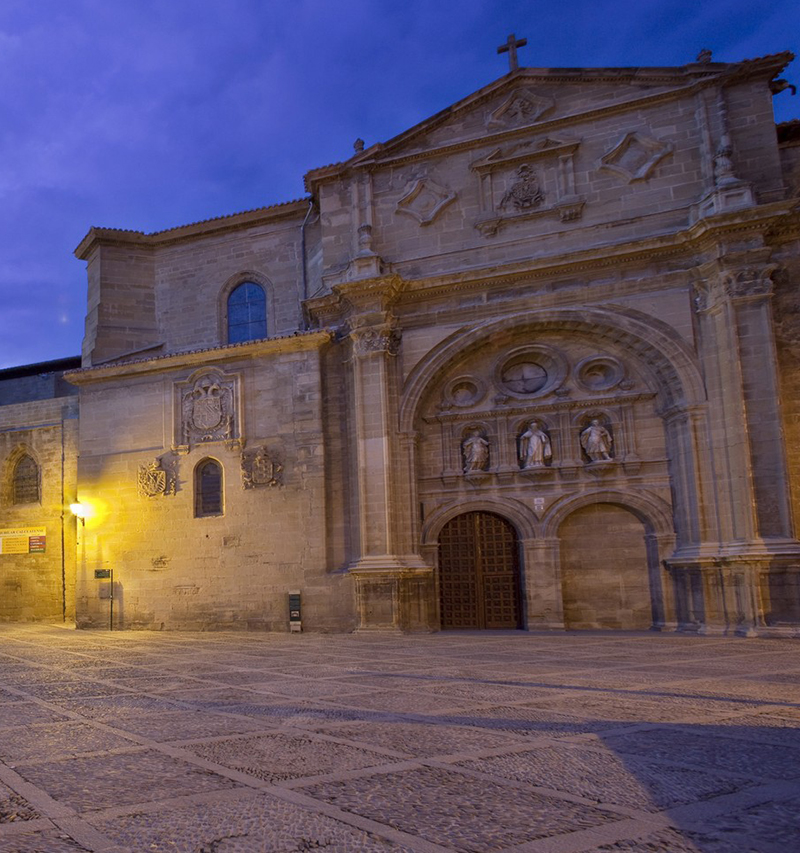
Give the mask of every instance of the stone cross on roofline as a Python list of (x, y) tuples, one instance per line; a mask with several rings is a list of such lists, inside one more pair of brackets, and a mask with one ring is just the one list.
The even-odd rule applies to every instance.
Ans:
[(508, 36), (507, 42), (497, 48), (497, 53), (500, 54), (505, 52), (509, 52), (509, 72), (519, 69), (517, 55), (517, 49), (527, 45), (527, 38), (517, 40), (513, 33)]

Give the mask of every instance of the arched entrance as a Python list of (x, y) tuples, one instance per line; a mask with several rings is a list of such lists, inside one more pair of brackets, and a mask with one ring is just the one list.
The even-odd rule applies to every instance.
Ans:
[(441, 627), (445, 629), (515, 629), (521, 627), (520, 579), (518, 538), (514, 526), (499, 515), (486, 512), (467, 512), (452, 518), (439, 533), (438, 551)]
[(644, 526), (640, 520), (627, 509), (619, 505), (598, 502), (578, 509), (567, 517), (559, 527), (562, 589), (565, 627), (574, 629), (648, 630), (654, 623), (653, 597)]

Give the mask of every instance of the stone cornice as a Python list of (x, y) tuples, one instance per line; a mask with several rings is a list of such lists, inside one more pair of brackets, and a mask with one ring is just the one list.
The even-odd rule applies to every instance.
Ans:
[(524, 280), (532, 280), (606, 269), (643, 261), (650, 262), (672, 258), (690, 253), (714, 252), (718, 241), (724, 237), (742, 232), (765, 232), (784, 217), (795, 202), (791, 199), (701, 220), (684, 230), (636, 241), (627, 241), (571, 253), (567, 256), (560, 255), (517, 262), (503, 266), (475, 267), (452, 274), (408, 281), (397, 299), (400, 304), (418, 297), (421, 290), (430, 296), (477, 287), (485, 288), (487, 284), (511, 284)]
[(80, 386), (110, 380), (170, 371), (177, 369), (188, 369), (269, 355), (277, 355), (282, 353), (318, 349), (332, 339), (332, 333), (327, 330), (296, 333), (290, 336), (266, 339), (231, 345), (157, 356), (152, 358), (135, 360), (87, 368), (66, 373), (63, 378), (74, 385)]
[(293, 201), (220, 217), (161, 231), (151, 233), (122, 229), (92, 227), (73, 252), (79, 260), (86, 260), (97, 245), (123, 246), (139, 246), (145, 248), (153, 248), (166, 246), (180, 242), (208, 236), (214, 236), (242, 229), (255, 227), (293, 217), (302, 219), (308, 209), (310, 199), (301, 199)]
[(618, 268), (637, 263), (651, 263), (699, 254), (709, 254), (703, 261), (712, 261), (718, 256), (718, 242), (729, 236), (745, 233), (771, 234), (778, 224), (792, 216), (797, 200), (784, 200), (702, 219), (685, 229), (645, 239), (609, 244), (563, 255), (526, 260), (502, 265), (476, 266), (449, 274), (437, 274), (422, 278), (404, 279), (400, 276), (389, 276), (337, 287), (333, 292), (308, 300), (304, 303), (307, 313), (323, 326), (338, 324), (346, 313), (349, 303), (340, 292), (341, 287), (361, 288), (392, 280), (393, 284), (384, 307), (401, 306), (423, 297), (436, 297), (444, 294), (518, 283)]

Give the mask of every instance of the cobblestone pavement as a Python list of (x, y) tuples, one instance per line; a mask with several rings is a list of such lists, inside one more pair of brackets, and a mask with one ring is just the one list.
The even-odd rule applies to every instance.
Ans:
[(710, 638), (652, 634), (443, 633), (430, 636), (81, 632), (58, 626), (0, 626), (0, 853), (244, 853), (315, 850), (372, 852), (511, 851), (522, 853), (784, 853), (800, 850), (800, 645), (795, 641)]

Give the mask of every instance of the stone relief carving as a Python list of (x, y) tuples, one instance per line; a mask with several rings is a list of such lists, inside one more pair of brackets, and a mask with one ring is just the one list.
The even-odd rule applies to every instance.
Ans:
[(233, 424), (234, 418), (233, 403), (234, 399), (233, 382), (224, 382), (220, 376), (213, 374), (206, 374), (197, 379), (189, 390), (182, 395), (182, 435), (183, 443), (189, 445), (199, 442), (226, 440), (233, 438)]
[(265, 486), (273, 487), (281, 485), (283, 468), (272, 455), (266, 446), (262, 445), (256, 448), (243, 451), (240, 460), (243, 489), (250, 489)]
[[(527, 141), (505, 149), (497, 148), (488, 155), (472, 163), (471, 168), (478, 177), (481, 212), (474, 226), (483, 233), (491, 236), (508, 223), (536, 216), (552, 215), (564, 222), (577, 220), (581, 216), (585, 199), (575, 194), (574, 156), (580, 144), (580, 140), (570, 140), (547, 137), (536, 142)], [(544, 186), (548, 188), (546, 197)]]
[(613, 439), (610, 433), (603, 425), (599, 418), (593, 418), (588, 425), (580, 432), (580, 445), (591, 462), (604, 461), (611, 461)]
[(524, 211), (538, 206), (544, 201), (545, 196), (539, 185), (535, 172), (529, 165), (523, 164), (516, 172), (516, 180), (502, 198), (499, 207), (502, 209), (509, 205), (518, 211)]
[(489, 442), (486, 440), (478, 429), (473, 429), (463, 441), (461, 446), (463, 458), (463, 469), (465, 474), (476, 472), (485, 471), (489, 464)]
[(423, 227), (433, 223), (443, 210), (457, 198), (457, 194), (444, 187), (428, 178), (422, 178), (411, 183), (404, 195), (398, 201), (395, 209), (395, 213), (405, 213), (412, 217)]
[(629, 183), (639, 180), (646, 180), (660, 161), (673, 151), (673, 144), (661, 142), (648, 134), (638, 132), (627, 132), (615, 146), (600, 158), (598, 168), (611, 171), (625, 178)]
[(240, 377), (236, 374), (227, 374), (218, 368), (207, 368), (193, 374), (188, 380), (175, 383), (175, 443), (173, 450), (183, 454), (187, 452), (198, 443), (223, 441), (229, 443), (238, 443), (241, 436), (241, 426), (238, 411)]
[(516, 126), (533, 123), (553, 109), (555, 105), (553, 98), (539, 95), (529, 91), (517, 90), (512, 93), (502, 104), (489, 115), (487, 122), (487, 127), (492, 128), (507, 126)]
[(137, 477), (137, 489), (140, 496), (145, 497), (167, 496), (176, 494), (177, 488), (177, 464), (174, 459), (164, 456), (139, 466)]
[(355, 354), (361, 356), (377, 353), (384, 353), (394, 356), (398, 354), (401, 337), (399, 330), (386, 326), (364, 327), (356, 329), (350, 332)]
[(552, 450), (550, 438), (544, 429), (541, 421), (535, 419), (529, 422), (528, 429), (519, 436), (520, 451), (519, 455), (520, 467), (524, 470), (544, 467), (552, 458)]

